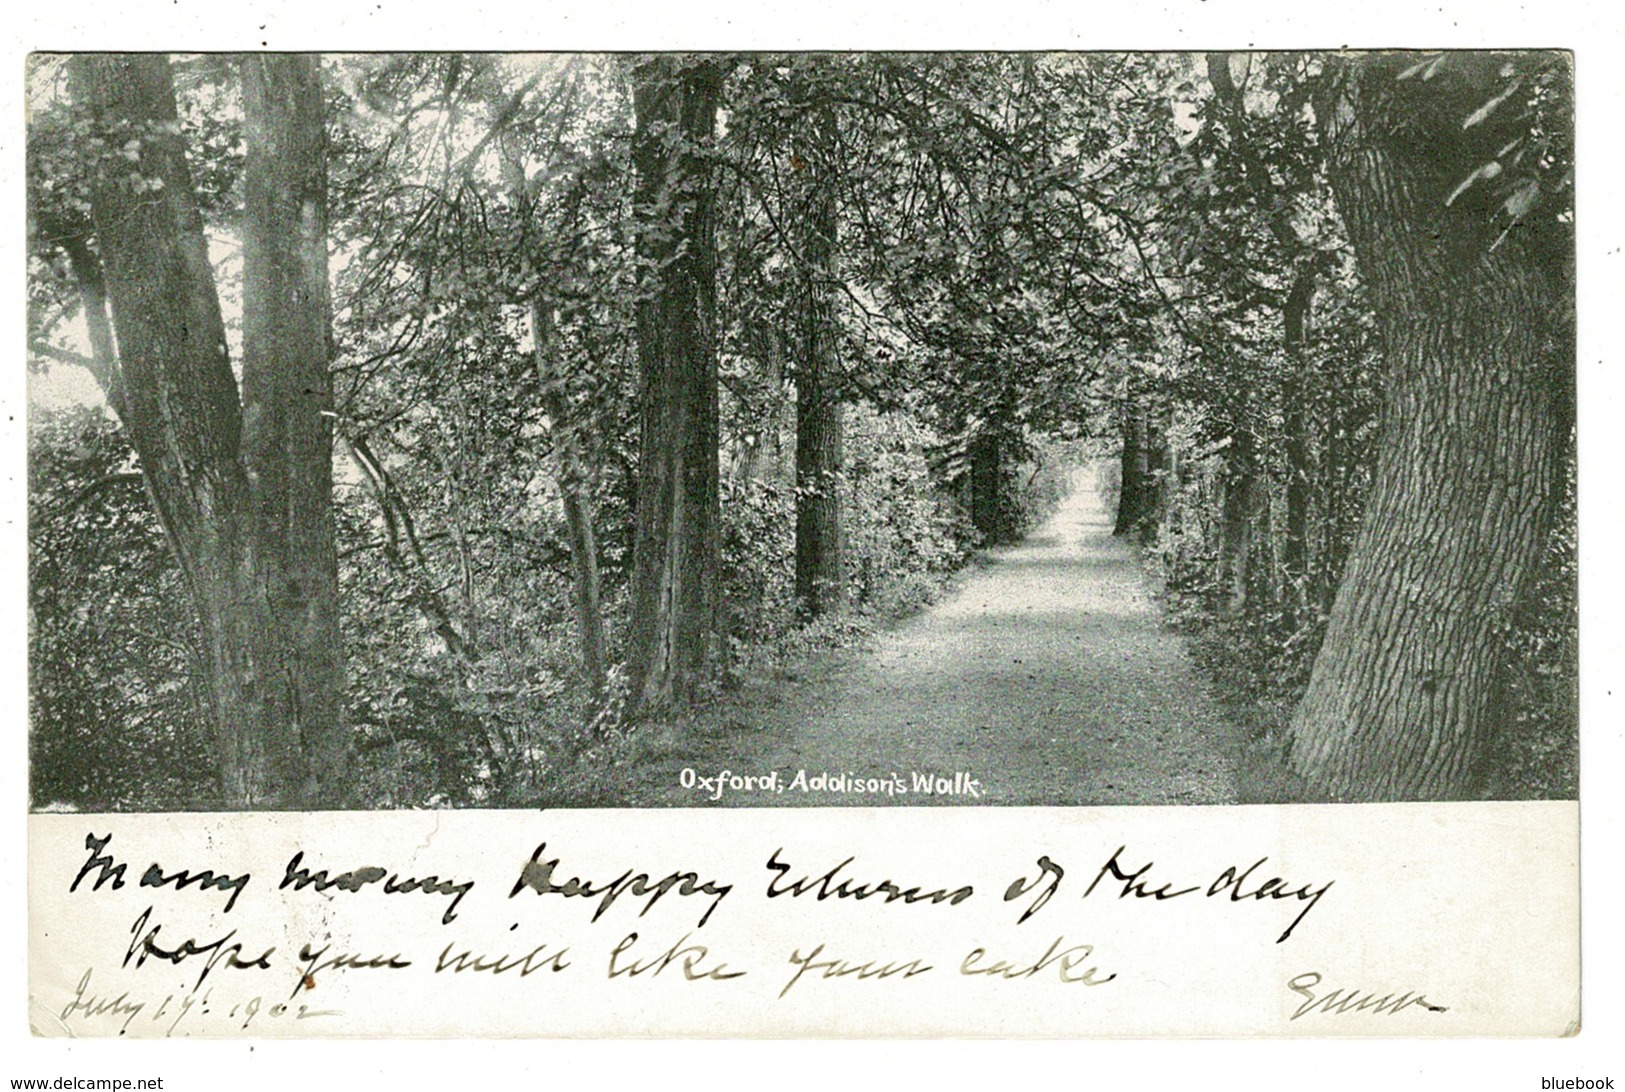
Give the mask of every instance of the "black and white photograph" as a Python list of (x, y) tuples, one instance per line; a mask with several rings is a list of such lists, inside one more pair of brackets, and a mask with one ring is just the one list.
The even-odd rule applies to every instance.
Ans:
[(1573, 798), (1577, 791), (1573, 56), (1541, 50), (1330, 53), (34, 55), (29, 68), (30, 803), (87, 811), (471, 807), (1194, 804)]
[[(1165, 1047), (1186, 1084), (1220, 1057), (1317, 1073), (1327, 1088), (1440, 1086), (1605, 1088), (1610, 1013), (1597, 842), (1619, 829), (1599, 775), (1617, 749), (1608, 617), (1609, 311), (1598, 263), (1622, 253), (1597, 82), (1612, 61), (1567, 18), (1497, 38), (1442, 8), (1353, 41), (1325, 14), (1220, 13), (1217, 6), (1158, 34), (1093, 38), (1054, 13), (1001, 27), (995, 8), (944, 14), (977, 32), (809, 33), (760, 13), (653, 20), (559, 8), (497, 32), (504, 12), (475, 4), (459, 36), (450, 11), (330, 13), (331, 34), (266, 13), (173, 15), (219, 31), (35, 34), (19, 60), (11, 174), (25, 364), (9, 397), (17, 626), (18, 960), (30, 1059), (68, 1088), (180, 1088), (193, 1061), (240, 1065), (251, 1089), (284, 1078), (296, 1048), (394, 1080), (450, 1081), (483, 1046), (419, 1043), (412, 1063), (334, 1040), (554, 1040), (577, 1080), (617, 1055), (566, 1040), (743, 1040), (684, 1057), (764, 1061), (788, 1046), (810, 1080), (825, 1047), (928, 1082), (1008, 1070), (1017, 1049), (960, 1056), (943, 1039), (1094, 1039), (1121, 1082)], [(550, 1076), (518, 1043), (491, 1042), (523, 1080)], [(141, 1074), (121, 1039), (169, 1040)], [(1445, 1039), (1433, 1062), (1401, 1043)]]

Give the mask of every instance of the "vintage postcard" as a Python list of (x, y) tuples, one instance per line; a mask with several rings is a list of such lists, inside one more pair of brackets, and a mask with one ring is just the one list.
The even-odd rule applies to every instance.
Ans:
[(1582, 1038), (1581, 789), (1580, 538), (1584, 391), (1576, 108), (1587, 57), (1568, 48), (720, 51), (277, 50), (30, 53), (24, 66), (27, 338), (27, 1026), (36, 1039), (1134, 1038), (1546, 1040)]

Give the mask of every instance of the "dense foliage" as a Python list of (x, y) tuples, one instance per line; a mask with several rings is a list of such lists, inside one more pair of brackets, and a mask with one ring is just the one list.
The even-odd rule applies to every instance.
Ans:
[(32, 738), (31, 793), (37, 803), (64, 802), (94, 808), (179, 808), (206, 805), (212, 800), (214, 777), (192, 647), (186, 636), (192, 628), (176, 569), (131, 464), (131, 453), (112, 423), (102, 413), (80, 408), (54, 413), (36, 424), (29, 464), (30, 589)]
[[(640, 473), (650, 439), (639, 411), (638, 313), (656, 294), (651, 238), (667, 232), (684, 259), (713, 246), (721, 657), (714, 692), (777, 660), (919, 607), (979, 548), (1019, 538), (1054, 501), (1080, 451), (1103, 460), (1110, 498), (1242, 719), (1255, 728), (1258, 798), (1289, 794), (1272, 771), (1325, 630), (1372, 485), (1388, 387), (1382, 338), (1329, 181), (1314, 100), (1322, 65), (1314, 56), (737, 56), (703, 60), (720, 78), (716, 136), (698, 142), (675, 126), (638, 129), (633, 90), (651, 78), (636, 58), (437, 54), (324, 58), (336, 523), (347, 720), (354, 734), (357, 798), (378, 806), (497, 805), (615, 799), (616, 771), (645, 719), (625, 681)], [(46, 387), (87, 369), (105, 405), (34, 408), (30, 460), (31, 789), (36, 807), (211, 807), (216, 783), (198, 625), (117, 413), (118, 377), (96, 275), (99, 243), (87, 196), (107, 155), (135, 162), (140, 144), (109, 147), (52, 57), (30, 72), (30, 359)], [(1483, 791), (1533, 797), (1574, 792), (1575, 528), (1570, 437), (1568, 487), (1539, 577), (1501, 623), (1506, 697)], [(1495, 239), (1545, 216), (1571, 225), (1567, 83), (1548, 56), (1512, 57), (1464, 125), (1512, 124), (1522, 135), (1464, 175), (1452, 200), (1480, 202)], [(242, 76), (229, 58), (174, 60), (178, 119), (231, 341), (238, 354), (244, 169)], [(639, 140), (701, 165), (713, 221), (700, 236), (668, 214), (692, 193), (634, 208)], [(797, 577), (797, 530), (811, 490), (829, 490), (840, 542), (833, 616), (816, 618)], [(798, 395), (814, 386), (841, 408), (836, 473), (798, 479)]]
[[(1326, 182), (1323, 142), (1307, 103), (1320, 69), (1314, 58), (1209, 56), (1209, 72), (1223, 66), (1215, 92), (1194, 110), (1203, 123), (1157, 181), (1181, 199), (1171, 207), (1165, 280), (1180, 286), (1170, 303), (1180, 320), (1158, 359), (1131, 372), (1128, 384), (1151, 428), (1124, 432), (1125, 457), (1138, 445), (1146, 494), (1136, 527), (1179, 623), (1190, 628), (1199, 655), (1249, 733), (1249, 799), (1292, 799), (1302, 788), (1280, 762), (1289, 745), (1288, 719), (1304, 694), (1372, 487), (1391, 378), (1374, 313)], [(1534, 581), (1495, 621), (1502, 681), (1487, 745), (1474, 772), (1474, 792), (1492, 796), (1561, 797), (1575, 793), (1576, 649), (1572, 393), (1552, 390), (1569, 476)], [(1570, 165), (1557, 59), (1543, 56), (1506, 59), (1493, 85), (1459, 109), (1459, 125), (1470, 132), (1499, 108), (1517, 136), (1496, 153), (1521, 177), (1508, 183), (1499, 160), (1474, 160), (1446, 202), (1482, 186), (1486, 248), (1494, 248), (1528, 216), (1571, 223), (1567, 200)], [(1400, 75), (1423, 81), (1447, 59), (1431, 54)], [(1107, 482), (1116, 491), (1134, 470), (1126, 465)], [(1553, 353), (1572, 372), (1572, 344)]]

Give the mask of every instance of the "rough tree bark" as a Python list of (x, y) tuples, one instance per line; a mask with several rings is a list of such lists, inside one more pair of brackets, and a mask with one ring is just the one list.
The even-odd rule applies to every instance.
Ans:
[(833, 301), (838, 225), (834, 183), (836, 173), (834, 119), (827, 107), (813, 111), (803, 180), (801, 350), (796, 376), (797, 399), (795, 588), (798, 605), (804, 617), (815, 617), (837, 608), (845, 600), (846, 588), (842, 535), (841, 473), (844, 456), (843, 412), (838, 385), (838, 349)]
[[(343, 730), (314, 720), (339, 707), (342, 694), (313, 695), (299, 675), (306, 644), (286, 624), (290, 609), (321, 621), (333, 600), (311, 608), (306, 597), (327, 596), (332, 588), (316, 573), (295, 574), (312, 582), (296, 591), (276, 583), (291, 574), (269, 560), (294, 534), (303, 552), (320, 528), (290, 528), (269, 545), (261, 543), (261, 527), (273, 514), (256, 506), (273, 490), (311, 492), (319, 474), (268, 466), (253, 461), (276, 446), (266, 442), (268, 404), (294, 393), (305, 404), (304, 388), (276, 386), (255, 395), (256, 418), (246, 430), (203, 232), (182, 145), (169, 66), (161, 55), (86, 55), (73, 59), (73, 80), (105, 140), (135, 156), (103, 155), (93, 169), (92, 210), (118, 346), (121, 418), (138, 456), (151, 498), (185, 577), (196, 611), (215, 728), (223, 801), (235, 807), (307, 806), (333, 801), (323, 785), (343, 764)], [(311, 290), (303, 230), (312, 214), (319, 231), (323, 211), (300, 200), (295, 213), (301, 228), (280, 290), (306, 293), (282, 315), (321, 316), (316, 361), (300, 360), (300, 367), (326, 366), (325, 271), (320, 293)], [(249, 130), (250, 157), (263, 156), (266, 123), (255, 104)], [(283, 140), (293, 113), (268, 122)], [(247, 222), (269, 213), (257, 200), (244, 214)], [(261, 254), (246, 278), (264, 276)], [(282, 320), (269, 319), (277, 331), (270, 342), (280, 345)], [(245, 223), (245, 238), (264, 227)], [(310, 514), (301, 500), (297, 519)], [(320, 393), (310, 414), (320, 415)]]
[(244, 173), (243, 455), (255, 517), (255, 540), (262, 593), (284, 629), (287, 645), (278, 668), (311, 781), (331, 783), (347, 774), (351, 743), (343, 705), (346, 686), (338, 608), (338, 573), (332, 493), (333, 397), (329, 365), (330, 311), (326, 219), (326, 141), (319, 59), (313, 55), (263, 54), (246, 56), (242, 65), (246, 154)]
[(1495, 124), (1464, 128), (1463, 120), (1493, 95), (1503, 58), (1468, 54), (1441, 61), (1428, 80), (1399, 78), (1416, 56), (1389, 54), (1331, 59), (1315, 108), (1324, 135), (1334, 192), (1377, 314), (1388, 362), (1389, 387), (1373, 487), (1306, 694), (1292, 719), (1290, 760), (1316, 795), (1339, 800), (1463, 798), (1475, 792), (1475, 762), (1490, 727), (1497, 690), (1497, 629), (1537, 566), (1554, 509), (1567, 430), (1565, 373), (1573, 369), (1566, 317), (1572, 309), (1571, 248), (1554, 227), (1529, 222), (1496, 241), (1498, 196), (1483, 191), (1451, 202), (1453, 190), (1509, 139)]
[(1283, 308), (1283, 338), (1290, 376), (1283, 391), (1286, 475), (1286, 534), (1282, 546), (1282, 564), (1290, 578), (1300, 580), (1306, 576), (1309, 566), (1309, 516), (1311, 468), (1310, 461), (1311, 441), (1308, 402), (1312, 394), (1313, 373), (1306, 351), (1309, 313), (1316, 287), (1317, 273), (1315, 265), (1307, 262), (1299, 265)]
[(1004, 451), (998, 434), (985, 427), (970, 439), (968, 447), (970, 513), (973, 526), (981, 533), (984, 543), (995, 544), (1006, 541), (1010, 536), (1005, 515)]
[(1259, 471), (1257, 444), (1250, 428), (1244, 425), (1232, 433), (1230, 446), (1224, 455), (1223, 486), (1219, 564), (1227, 586), (1225, 610), (1232, 615), (1238, 615), (1246, 608), (1258, 562), (1256, 554), (1261, 524), (1267, 509), (1267, 499)]
[(751, 330), (752, 351), (761, 370), (763, 392), (758, 412), (754, 439), (736, 449), (729, 476), (736, 485), (758, 479), (779, 486), (794, 487), (794, 467), (787, 465), (786, 448), (794, 445), (786, 440), (795, 433), (797, 412), (793, 395), (786, 383), (784, 336), (776, 324), (763, 322)]
[(528, 307), (533, 346), (533, 362), (540, 400), (553, 420), (557, 465), (556, 479), (561, 496), (573, 573), (578, 634), (583, 673), (594, 693), (602, 696), (606, 686), (603, 617), (591, 488), (592, 474), (567, 419), (568, 408), (548, 361), (552, 327), (538, 300), (533, 299)]
[(715, 295), (714, 178), (706, 151), (714, 136), (721, 79), (714, 63), (664, 56), (642, 62), (634, 72), (637, 251), (643, 274), (636, 324), (641, 381), (639, 469), (628, 659), (630, 705), (692, 702), (711, 679), (717, 664), (719, 509), (717, 354), (714, 332)]
[(1151, 429), (1148, 411), (1136, 402), (1131, 402), (1119, 409), (1119, 429), (1121, 437), (1119, 497), (1113, 532), (1114, 536), (1124, 536), (1141, 532), (1156, 513)]

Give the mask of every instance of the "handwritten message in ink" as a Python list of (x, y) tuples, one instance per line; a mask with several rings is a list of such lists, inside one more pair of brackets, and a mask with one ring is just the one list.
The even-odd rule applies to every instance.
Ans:
[[(1301, 842), (1238, 848), (1210, 833), (1159, 849), (1167, 829), (1113, 838), (1110, 824), (1011, 823), (1011, 837), (946, 839), (926, 834), (920, 821), (853, 823), (853, 813), (748, 833), (744, 814), (614, 813), (623, 834), (666, 821), (695, 829), (695, 837), (609, 837), (591, 813), (440, 816), (432, 839), (387, 836), (414, 817), (369, 817), (365, 825), (384, 836), (326, 835), (304, 816), (197, 817), (203, 841), (144, 817), (51, 817), (45, 853), (32, 861), (33, 947), (57, 979), (34, 981), (38, 1030), (83, 1035), (299, 1035), (381, 1033), (537, 1034), (759, 1031), (860, 1033), (998, 1026), (1036, 1033), (1146, 1033), (1148, 1016), (1174, 1013), (1168, 1031), (1233, 1027), (1323, 1033), (1428, 1034), (1454, 1010), (1483, 1008), (1483, 996), (1461, 994), (1461, 960), (1439, 972), (1425, 960), (1372, 961), (1373, 936), (1409, 937), (1399, 951), (1427, 951), (1428, 883), (1375, 883), (1368, 869), (1342, 875), (1323, 867), (1347, 855), (1305, 853)], [(1364, 923), (1359, 951), (1350, 955), (1349, 923)]]

